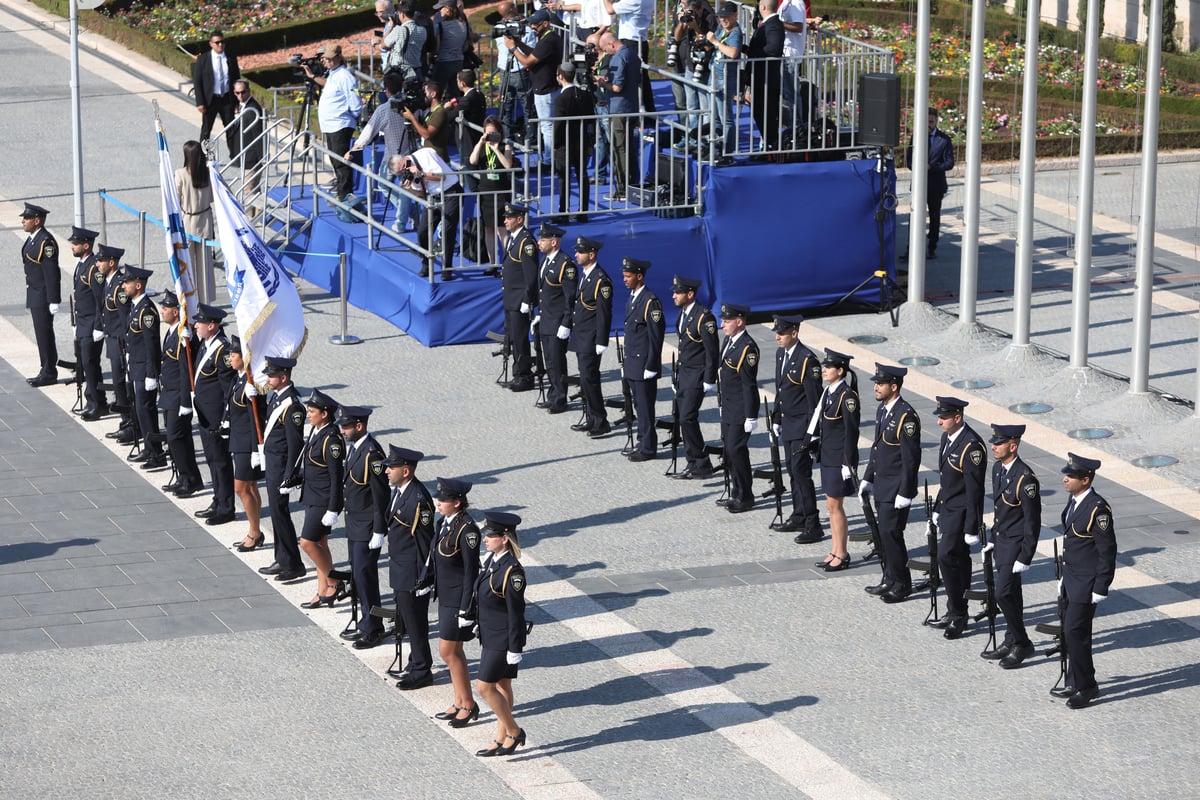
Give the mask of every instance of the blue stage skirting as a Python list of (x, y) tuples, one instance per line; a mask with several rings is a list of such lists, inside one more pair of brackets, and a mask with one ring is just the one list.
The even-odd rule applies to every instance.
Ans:
[[(894, 193), (894, 173), (878, 175), (874, 160), (801, 164), (751, 164), (711, 170), (706, 184), (704, 216), (665, 220), (647, 212), (599, 215), (591, 223), (569, 226), (565, 248), (580, 234), (603, 241), (599, 261), (616, 284), (614, 327), (622, 328), (626, 296), (619, 268), (625, 255), (651, 261), (647, 284), (663, 301), (669, 326), (674, 325), (670, 289), (674, 273), (703, 280), (699, 301), (718, 309), (720, 300), (748, 305), (755, 313), (822, 308), (834, 302), (872, 275), (880, 265), (879, 228), (882, 224), (888, 275), (894, 272), (895, 214), (886, 211), (882, 223), (876, 222), (882, 178), (888, 194)], [(409, 250), (384, 236), (382, 250), (368, 249), (366, 225), (342, 222), (322, 203), (322, 213), (307, 232), (295, 238), (283, 257), (286, 265), (306, 281), (338, 294), (338, 261), (333, 258), (299, 255), (295, 251), (318, 254), (347, 252), (349, 303), (388, 320), (427, 346), (483, 342), (486, 332), (503, 330), (499, 279), (469, 270), (447, 284), (418, 277), (421, 262)], [(879, 281), (873, 281), (853, 298), (870, 304), (879, 302)], [(311, 204), (306, 191), (294, 201), (297, 212), (305, 213)], [(536, 232), (538, 219), (529, 222)]]

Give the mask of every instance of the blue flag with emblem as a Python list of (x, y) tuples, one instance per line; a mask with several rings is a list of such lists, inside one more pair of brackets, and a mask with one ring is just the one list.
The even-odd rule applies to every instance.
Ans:
[(196, 313), (198, 300), (192, 270), (189, 260), (189, 253), (182, 211), (174, 180), (174, 175), (166, 139), (160, 120), (155, 121), (160, 159), (160, 183), (162, 194), (162, 217), (164, 221), (167, 257), (175, 290), (180, 302), (181, 320), (185, 326)]
[(245, 360), (253, 376), (260, 376), (267, 356), (295, 358), (303, 348), (307, 335), (300, 298), (291, 277), (256, 232), (223, 180), (215, 164), (210, 162), (209, 168), (213, 193), (213, 206), (220, 244), (225, 260), (227, 285), (238, 326)]

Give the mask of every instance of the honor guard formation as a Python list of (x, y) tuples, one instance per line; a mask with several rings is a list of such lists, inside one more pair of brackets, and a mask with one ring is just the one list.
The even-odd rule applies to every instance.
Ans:
[[(658, 385), (665, 372), (666, 316), (662, 301), (645, 285), (651, 262), (626, 256), (619, 267), (627, 294), (623, 314), (614, 314), (614, 283), (600, 262), (603, 242), (578, 235), (570, 254), (561, 248), (568, 232), (552, 223), (530, 232), (525, 206), (507, 202), (502, 211), (507, 237), (502, 268), (504, 366), (499, 385), (518, 393), (538, 390), (536, 406), (558, 416), (579, 399), (580, 416), (569, 428), (600, 440), (623, 426), (628, 461), (654, 461), (669, 447), (674, 479), (723, 482), (716, 504), (732, 515), (750, 512), (760, 498), (775, 497), (776, 515), (770, 527), (804, 545), (824, 542), (814, 470), (818, 470), (831, 537), (829, 553), (814, 565), (827, 573), (851, 568), (846, 496), (859, 496), (881, 575), (865, 592), (893, 605), (927, 591), (931, 604), (925, 623), (948, 639), (960, 638), (972, 622), (988, 617), (989, 644), (981, 656), (1015, 669), (1034, 654), (1023, 616), (1022, 574), (1029, 569), (1042, 528), (1040, 480), (1018, 455), (1025, 426), (993, 424), (987, 443), (964, 419), (967, 400), (937, 396), (939, 490), (933, 498), (925, 486), (926, 559), (910, 559), (905, 534), (918, 495), (923, 420), (902, 395), (907, 369), (879, 363), (872, 374), (876, 425), (859, 479), (861, 402), (851, 356), (826, 348), (820, 356), (801, 341), (801, 315), (775, 315), (773, 402), (759, 388), (760, 349), (747, 329), (751, 308), (723, 302), (718, 317), (697, 301), (701, 280), (676, 274), (671, 289), (676, 316), (669, 420), (657, 418)], [(235, 496), (247, 517), (248, 531), (230, 546), (245, 553), (265, 546), (260, 483), (265, 484), (275, 559), (258, 571), (283, 583), (302, 579), (312, 564), (318, 582), (304, 609), (330, 608), (348, 597), (355, 612), (342, 637), (361, 650), (396, 640), (398, 689), (417, 690), (434, 682), (429, 615), (435, 597), (440, 656), (452, 679), (447, 708), (436, 716), (456, 728), (474, 723), (481, 712), (470, 683), (464, 644), (478, 637), (481, 650), (474, 687), (496, 715), (497, 728), (479, 756), (509, 755), (526, 742), (526, 733), (513, 718), (513, 686), (526, 644), (525, 587), (516, 514), (485, 511), (482, 529), (470, 511), (471, 482), (439, 476), (431, 492), (418, 476), (423, 452), (380, 442), (369, 432), (371, 409), (340, 403), (317, 388), (305, 395), (292, 383), (296, 354), (267, 354), (263, 375), (250, 375), (239, 337), (226, 334), (227, 310), (202, 303), (185, 325), (179, 298), (169, 291), (150, 299), (151, 270), (120, 264), (124, 250), (96, 242), (97, 232), (75, 227), (68, 239), (76, 262), (70, 299), (81, 419), (91, 422), (119, 415), (119, 427), (105, 435), (132, 449), (128, 459), (146, 470), (173, 469), (163, 491), (188, 498), (210, 485), (213, 501), (195, 514), (211, 527), (235, 520)], [(1051, 693), (1080, 709), (1099, 696), (1091, 655), (1093, 614), (1114, 580), (1116, 544), (1112, 509), (1092, 486), (1100, 462), (1071, 454), (1061, 473), (1070, 499), (1061, 517), (1065, 540), (1058, 569), (1062, 675)], [(20, 219), (29, 237), (21, 250), (42, 369), (28, 383), (42, 387), (59, 381), (53, 324), (61, 303), (57, 243), (44, 227), (47, 210), (27, 203)], [(620, 396), (609, 400), (602, 391), (601, 364), (614, 341), (620, 369)], [(754, 469), (749, 445), (764, 415), (771, 467)], [(700, 413), (707, 396), (719, 406), (720, 437), (711, 444), (701, 430)], [(339, 524), (346, 532), (350, 570), (337, 571), (328, 538)], [(383, 606), (378, 567), (385, 543), (394, 608)], [(983, 562), (984, 591), (972, 590), (973, 547)], [(989, 450), (993, 525), (984, 524)], [(197, 428), (207, 472), (199, 470), (192, 429)], [(575, 352), (577, 379), (568, 375), (567, 351)], [(299, 532), (292, 519), (294, 502), (304, 509)], [(407, 663), (399, 667), (400, 639), (409, 643)], [(756, 495), (754, 479), (770, 481), (772, 489)], [(110, 382), (102, 380), (101, 351), (107, 354)], [(972, 617), (967, 604), (980, 600), (985, 610)], [(997, 645), (995, 623), (1002, 615), (1005, 633)]]

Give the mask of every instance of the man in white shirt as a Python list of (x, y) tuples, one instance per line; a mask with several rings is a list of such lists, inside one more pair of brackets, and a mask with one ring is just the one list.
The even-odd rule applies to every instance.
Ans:
[(322, 62), (328, 71), (325, 76), (315, 77), (308, 65), (304, 66), (305, 74), (323, 89), (318, 105), (318, 119), (321, 132), (326, 136), (326, 147), (338, 157), (331, 157), (335, 178), (335, 193), (340, 201), (353, 191), (353, 170), (340, 156), (349, 150), (352, 136), (362, 109), (362, 101), (356, 91), (358, 82), (345, 64), (340, 45), (322, 55)]
[(202, 116), (200, 137), (202, 141), (210, 138), (215, 119), (219, 115), (226, 130), (227, 142), (232, 150), (233, 142), (229, 138), (232, 134), (228, 126), (234, 115), (233, 83), (241, 77), (236, 56), (227, 52), (224, 34), (220, 29), (211, 31), (209, 39), (210, 50), (198, 57), (193, 66), (193, 89), (197, 110)]
[(806, 104), (806, 98), (801, 95), (799, 83), (804, 71), (802, 58), (805, 54), (807, 37), (807, 0), (781, 0), (778, 11), (785, 32), (782, 86), (783, 102), (786, 114), (784, 126), (791, 129), (802, 127), (807, 123), (809, 109)]
[(411, 176), (405, 176), (401, 185), (420, 197), (427, 198), (418, 227), (418, 240), (421, 247), (427, 253), (420, 277), (427, 277), (430, 273), (434, 257), (429, 250), (431, 236), (440, 223), (442, 227), (442, 281), (453, 280), (452, 261), (458, 233), (462, 186), (452, 167), (443, 160), (432, 147), (421, 147), (403, 159), (401, 174), (408, 170), (412, 171)]

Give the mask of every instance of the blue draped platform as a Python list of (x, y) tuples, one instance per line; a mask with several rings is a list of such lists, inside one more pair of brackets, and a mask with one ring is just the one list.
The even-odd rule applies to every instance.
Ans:
[[(580, 234), (603, 241), (599, 262), (609, 272), (617, 289), (614, 307), (623, 308), (625, 296), (620, 274), (621, 258), (629, 256), (652, 261), (647, 283), (669, 309), (672, 275), (683, 274), (704, 280), (700, 301), (715, 308), (721, 302), (743, 303), (757, 312), (815, 310), (829, 306), (872, 276), (879, 267), (881, 236), (888, 275), (894, 275), (896, 214), (889, 209), (877, 220), (881, 194), (894, 195), (894, 172), (879, 174), (875, 160), (785, 164), (749, 163), (713, 170), (706, 177), (703, 216), (677, 219), (663, 219), (646, 210), (597, 215), (587, 223), (569, 226), (566, 247)], [(369, 249), (366, 224), (341, 222), (324, 203), (321, 212), (305, 232), (295, 237), (283, 255), (284, 264), (305, 280), (337, 294), (339, 285), (337, 259), (306, 254), (347, 253), (349, 303), (385, 318), (427, 346), (481, 342), (488, 330), (503, 330), (499, 280), (470, 269), (449, 283), (419, 278), (420, 260), (407, 248), (384, 236), (379, 250)], [(879, 303), (879, 282), (875, 279), (851, 298), (866, 303)], [(311, 198), (303, 191), (293, 200), (297, 213), (311, 210)], [(668, 322), (673, 325), (676, 316), (668, 311)]]

